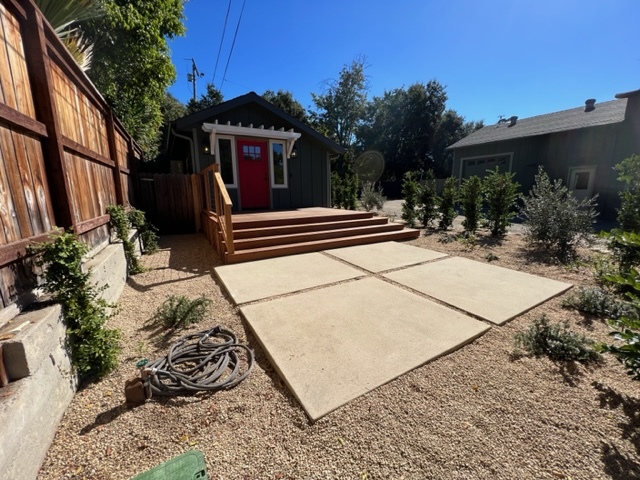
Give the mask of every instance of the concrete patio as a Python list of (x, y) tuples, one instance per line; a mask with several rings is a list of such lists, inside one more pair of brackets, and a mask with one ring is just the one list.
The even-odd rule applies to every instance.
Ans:
[(260, 342), (271, 362), (312, 420), (316, 420), (365, 393), (407, 372), (469, 343), (495, 325), (499, 325), (568, 289), (571, 285), (544, 278), (399, 243), (389, 242), (218, 267), (214, 271)]

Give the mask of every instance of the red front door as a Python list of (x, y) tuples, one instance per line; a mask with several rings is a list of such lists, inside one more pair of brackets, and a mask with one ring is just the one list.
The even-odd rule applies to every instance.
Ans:
[(241, 206), (242, 209), (262, 208), (270, 208), (268, 164), (268, 149), (267, 142), (248, 140), (238, 140), (237, 143)]

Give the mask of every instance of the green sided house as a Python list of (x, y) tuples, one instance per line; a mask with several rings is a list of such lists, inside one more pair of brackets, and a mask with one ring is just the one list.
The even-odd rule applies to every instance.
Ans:
[(584, 198), (598, 194), (598, 207), (603, 218), (614, 218), (620, 186), (613, 166), (633, 154), (640, 153), (640, 90), (615, 95), (615, 100), (599, 103), (592, 99), (587, 100), (584, 106), (576, 108), (523, 119), (514, 116), (500, 120), (497, 124), (486, 126), (448, 147), (453, 153), (453, 175), (461, 180), (476, 175), (481, 177), (497, 167), (502, 171), (514, 172), (523, 192), (531, 190), (539, 164), (543, 166), (551, 178), (561, 178), (578, 198)]
[(330, 156), (343, 153), (342, 147), (305, 124), (265, 100), (254, 92), (244, 95), (181, 118), (174, 122), (167, 143), (168, 155), (171, 159), (171, 173), (198, 173), (214, 163), (218, 165), (227, 190), (234, 206), (234, 212), (261, 209), (289, 209), (307, 207), (330, 207)]
[(362, 244), (416, 238), (420, 232), (396, 223), (389, 223), (386, 217), (375, 217), (371, 212), (358, 212), (331, 208), (331, 157), (343, 153), (342, 147), (254, 93), (250, 93), (181, 118), (172, 123), (165, 147), (172, 173), (200, 174), (202, 210), (195, 229), (201, 229), (213, 245), (224, 263), (233, 263)]

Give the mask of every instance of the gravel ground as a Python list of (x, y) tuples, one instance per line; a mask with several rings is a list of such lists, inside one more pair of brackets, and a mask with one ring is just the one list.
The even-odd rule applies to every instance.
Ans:
[[(472, 344), (411, 372), (354, 401), (312, 424), (271, 367), (255, 338), (212, 278), (212, 268), (218, 261), (202, 235), (162, 237), (160, 252), (142, 259), (148, 271), (130, 279), (120, 300), (121, 311), (110, 324), (122, 330), (125, 338), (120, 367), (109, 377), (80, 391), (65, 414), (38, 479), (127, 479), (190, 449), (199, 449), (206, 456), (209, 478), (218, 479), (630, 479), (640, 479), (640, 383), (629, 381), (620, 365), (611, 357), (592, 367), (523, 356), (514, 349), (513, 334), (529, 326), (531, 320), (545, 312), (553, 320), (567, 319), (572, 328), (598, 340), (606, 340), (608, 329), (602, 322), (562, 309), (560, 296), (500, 327), (495, 327)], [(129, 411), (123, 405), (123, 382), (136, 375), (135, 363), (140, 357), (159, 358), (184, 331), (171, 336), (148, 325), (149, 319), (168, 294), (196, 296), (203, 292), (214, 300), (213, 317), (189, 331), (196, 331), (220, 324), (236, 332), (241, 342), (247, 342), (256, 351), (257, 365), (249, 378), (233, 390), (209, 395), (154, 400)], [(484, 261), (489, 251), (499, 258), (492, 263), (580, 285), (594, 283), (586, 262), (594, 252), (581, 250), (582, 261), (568, 267), (552, 263), (526, 250), (520, 234), (512, 233), (499, 242), (481, 234), (475, 246), (458, 242), (440, 243), (441, 234), (429, 232), (410, 244)]]

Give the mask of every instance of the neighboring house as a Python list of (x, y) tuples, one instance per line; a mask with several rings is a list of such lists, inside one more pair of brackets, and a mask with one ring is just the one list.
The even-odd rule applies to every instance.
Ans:
[(172, 124), (166, 144), (166, 154), (170, 161), (172, 173), (197, 173), (215, 162), (219, 164), (221, 174), (234, 206), (234, 210), (269, 209), (289, 209), (305, 207), (330, 207), (331, 184), (330, 156), (342, 153), (343, 148), (305, 124), (271, 104), (255, 93), (251, 92), (247, 94), (181, 118)]
[(632, 92), (617, 94), (615, 100), (596, 104), (594, 99), (588, 99), (583, 107), (522, 119), (515, 117), (500, 120), (496, 125), (486, 126), (447, 148), (453, 150), (453, 175), (461, 179), (475, 175), (484, 176), (487, 170), (499, 167), (501, 171), (515, 172), (515, 181), (520, 182), (522, 193), (530, 192), (539, 165), (543, 166), (552, 179), (562, 179), (579, 199), (599, 194), (598, 207), (604, 218), (613, 218), (619, 202), (618, 193), (621, 185), (613, 168), (619, 162), (635, 153), (640, 153), (640, 89)]

